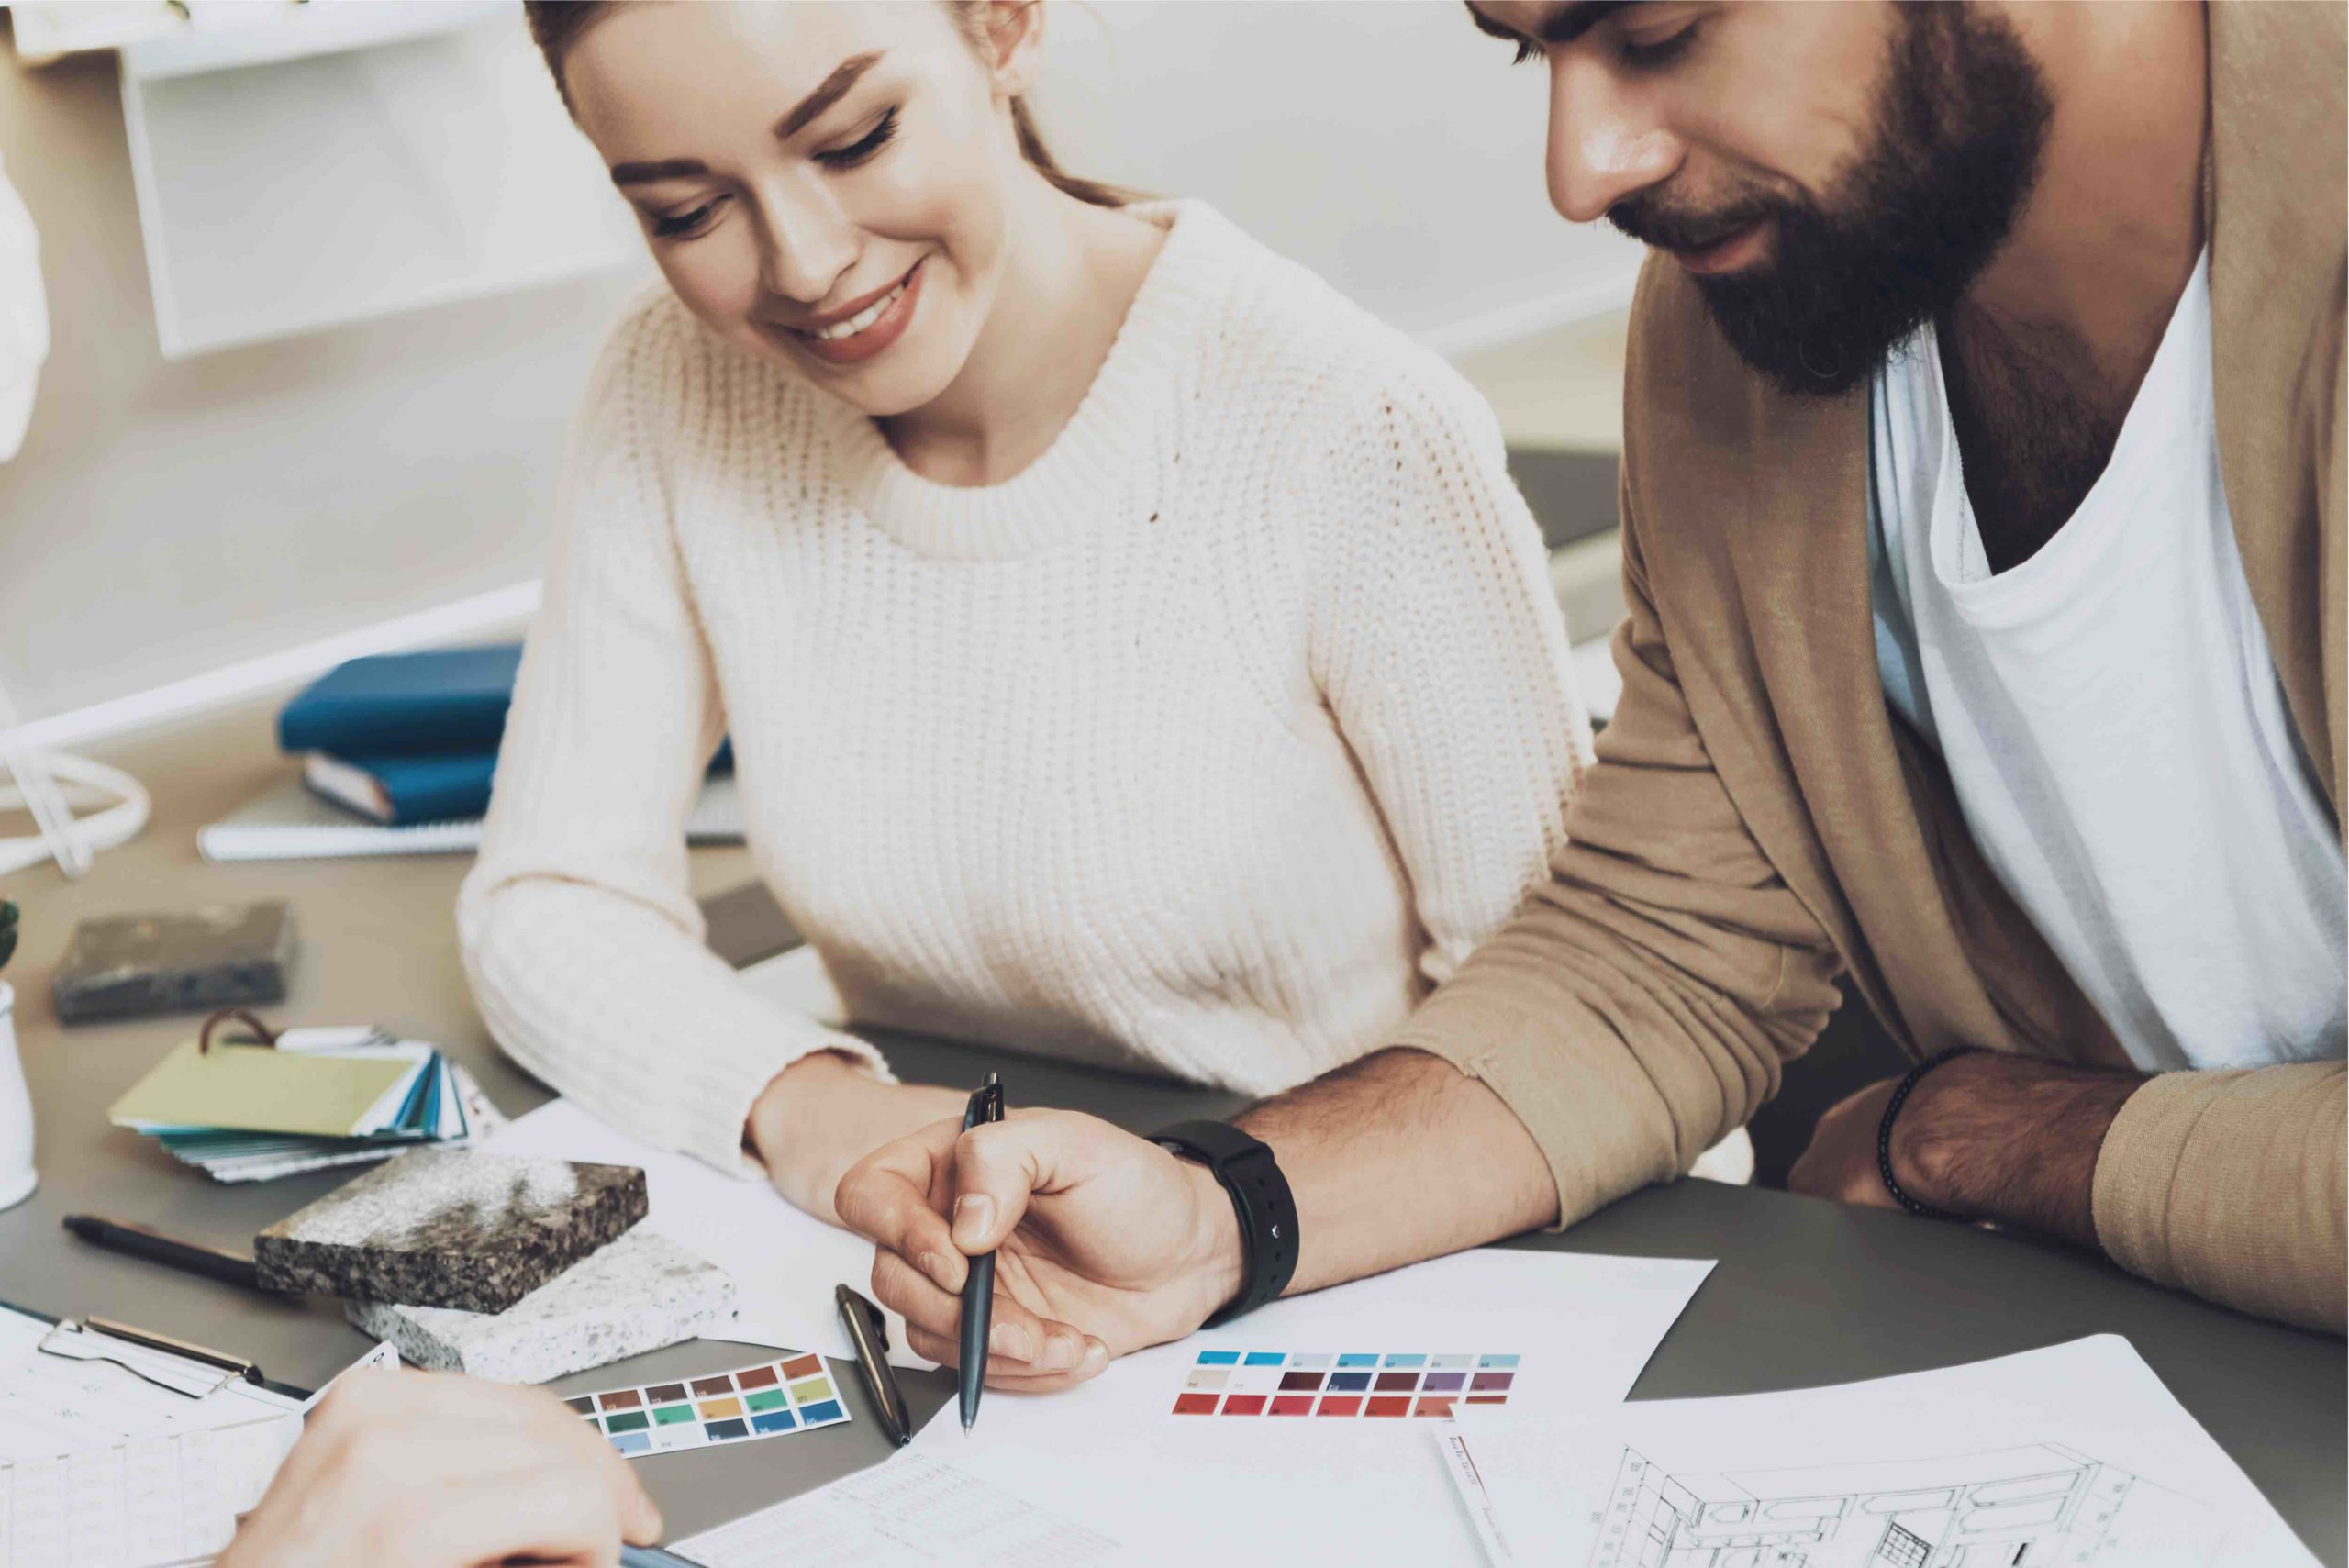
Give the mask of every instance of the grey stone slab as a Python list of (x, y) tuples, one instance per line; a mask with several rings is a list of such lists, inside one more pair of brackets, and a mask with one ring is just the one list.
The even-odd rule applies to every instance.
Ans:
[(267, 1287), (394, 1304), (499, 1313), (634, 1226), (649, 1211), (645, 1173), (632, 1167), (493, 1155), (473, 1151), (419, 1151), (351, 1183), (259, 1233), (253, 1246), (261, 1280)]
[(498, 1382), (536, 1384), (707, 1335), (722, 1338), (736, 1319), (736, 1285), (724, 1271), (659, 1234), (638, 1229), (590, 1255), (498, 1314), (352, 1300), (345, 1305), (350, 1321), (372, 1336), (391, 1341), (408, 1362), (435, 1370), (458, 1372)]

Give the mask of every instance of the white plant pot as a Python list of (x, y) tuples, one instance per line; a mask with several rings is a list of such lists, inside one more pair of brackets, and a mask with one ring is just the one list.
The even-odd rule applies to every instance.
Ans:
[(19, 1055), (13, 1017), (14, 989), (9, 984), (0, 981), (0, 1209), (9, 1208), (31, 1194), (38, 1183), (34, 1164), (34, 1126), (31, 1102)]

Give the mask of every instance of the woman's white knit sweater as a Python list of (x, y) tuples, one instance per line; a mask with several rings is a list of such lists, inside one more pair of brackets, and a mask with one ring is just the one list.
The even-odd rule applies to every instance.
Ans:
[(717, 341), (664, 292), (629, 313), (596, 371), (569, 455), (544, 602), (528, 641), (481, 857), (460, 899), (463, 954), (485, 1019), (512, 1056), (592, 1111), (650, 1140), (740, 1172), (747, 1110), (786, 1063), (828, 1047), (884, 1065), (871, 1047), (751, 994), (703, 944), (680, 828), (718, 738), (730, 733), (754, 861), (856, 1019), (1272, 1093), (1377, 1049), (1419, 998), (1510, 914), (1554, 851), (1589, 740), (1537, 529), (1509, 480), (1491, 413), (1451, 369), (1196, 202), (1140, 209), (1171, 229), (1094, 384), (1049, 450), (1001, 485), (948, 488), (905, 468), (871, 421), (791, 375)]

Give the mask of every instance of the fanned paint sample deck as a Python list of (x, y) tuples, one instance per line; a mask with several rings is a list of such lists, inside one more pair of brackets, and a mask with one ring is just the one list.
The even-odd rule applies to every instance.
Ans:
[(751, 1440), (847, 1422), (851, 1418), (820, 1357), (807, 1353), (730, 1371), (570, 1397), (565, 1402), (622, 1454), (632, 1457)]
[(1457, 1403), (1495, 1406), (1508, 1404), (1521, 1358), (1516, 1353), (1332, 1352), (1209, 1350), (1198, 1352), (1174, 1403), (1173, 1414), (1182, 1416), (1380, 1418), (1451, 1417)]

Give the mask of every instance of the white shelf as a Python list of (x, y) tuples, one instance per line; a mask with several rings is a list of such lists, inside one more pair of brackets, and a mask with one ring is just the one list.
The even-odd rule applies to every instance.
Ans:
[(125, 42), (120, 50), (124, 72), (149, 81), (243, 66), (274, 63), (458, 31), (513, 12), (512, 0), (313, 0), (298, 5), (289, 0), (235, 0), (230, 4), (209, 4), (193, 12), (200, 24)]
[(515, 5), (459, 0), (328, 0), (288, 26), (176, 35), (125, 49), (124, 108), (161, 349), (172, 359), (643, 263), (636, 225), (591, 149), (570, 124)]

